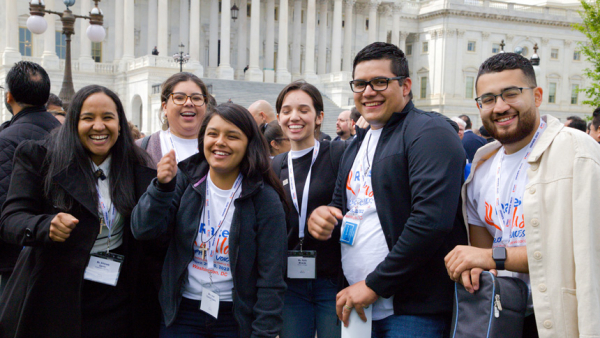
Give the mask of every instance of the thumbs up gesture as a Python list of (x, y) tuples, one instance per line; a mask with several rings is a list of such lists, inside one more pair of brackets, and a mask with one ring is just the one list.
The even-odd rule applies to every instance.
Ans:
[(177, 164), (175, 152), (172, 148), (167, 154), (165, 154), (159, 162), (157, 166), (157, 177), (159, 182), (163, 184), (167, 184), (176, 176), (177, 172)]

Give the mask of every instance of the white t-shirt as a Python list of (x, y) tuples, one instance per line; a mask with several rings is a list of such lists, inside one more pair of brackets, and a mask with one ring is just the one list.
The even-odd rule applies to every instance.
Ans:
[[(344, 274), (350, 285), (364, 280), (387, 256), (389, 252), (385, 237), (378, 216), (372, 190), (370, 164), (372, 164), (378, 141), (383, 129), (368, 131), (355, 159), (346, 184), (347, 206), (350, 214), (358, 202), (357, 213), (363, 216), (356, 232), (354, 245), (341, 244), (342, 264)], [(379, 298), (373, 305), (373, 320), (381, 320), (393, 314), (393, 297), (386, 298)], [(364, 180), (365, 187), (360, 188), (363, 172), (370, 168)], [(365, 151), (368, 155), (368, 162), (366, 157)]]
[(166, 131), (160, 131), (160, 137), (161, 151), (163, 155), (167, 154), (174, 146), (176, 154), (176, 158), (177, 162), (182, 161), (195, 154), (198, 153), (198, 138), (190, 139), (186, 139), (180, 138), (171, 133), (170, 129)]
[[(467, 187), (467, 209), (468, 223), (480, 227), (485, 227), (494, 238), (493, 247), (503, 246), (502, 241), (502, 221), (496, 210), (496, 173), (501, 155), (505, 151), (503, 146), (493, 156), (478, 167), (471, 182)], [(502, 162), (499, 189), (500, 203), (506, 216), (511, 219), (512, 227), (507, 247), (517, 247), (526, 246), (525, 225), (522, 200), (528, 180), (527, 169), (531, 166), (525, 160), (516, 183), (515, 177), (522, 161), (528, 150), (528, 145), (517, 152), (509, 155), (505, 154)], [(530, 290), (530, 281), (529, 274), (500, 270), (497, 275), (519, 278), (527, 283)], [(508, 210), (510, 195), (515, 182), (517, 186), (515, 191), (512, 195), (515, 200), (513, 210)], [(531, 291), (527, 306), (532, 309)]]
[[(232, 292), (233, 284), (229, 254), (229, 245), (230, 229), (235, 209), (234, 202), (231, 203), (224, 222), (219, 230), (218, 225), (222, 213), (232, 190), (222, 190), (215, 186), (208, 173), (207, 178), (207, 184), (211, 190), (211, 202), (208, 208), (211, 216), (210, 223), (211, 228), (206, 231), (206, 208), (204, 208), (201, 218), (201, 226), (200, 230), (204, 230), (203, 234), (198, 233), (194, 246), (194, 257), (188, 266), (188, 278), (186, 283), (184, 283), (183, 296), (189, 299), (201, 300), (203, 285), (210, 285), (209, 271), (211, 271), (213, 284), (219, 291), (220, 297), (220, 301), (232, 301)], [(202, 253), (199, 249), (202, 241), (206, 242), (216, 231), (215, 252), (214, 263), (216, 267), (207, 268), (207, 260), (202, 258)], [(240, 195), (241, 191), (241, 186), (234, 195), (233, 200), (237, 199)], [(214, 238), (209, 241), (213, 242)]]

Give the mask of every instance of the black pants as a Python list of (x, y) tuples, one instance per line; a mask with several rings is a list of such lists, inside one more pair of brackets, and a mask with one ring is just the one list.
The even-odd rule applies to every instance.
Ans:
[(536, 323), (535, 316), (536, 315), (532, 314), (526, 317), (525, 318), (523, 328), (523, 333), (522, 337), (525, 338), (539, 338)]

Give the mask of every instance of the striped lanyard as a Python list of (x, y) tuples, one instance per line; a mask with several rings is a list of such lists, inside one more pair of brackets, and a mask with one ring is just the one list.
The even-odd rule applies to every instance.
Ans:
[(110, 248), (111, 233), (113, 224), (116, 217), (116, 210), (113, 202), (109, 207), (101, 195), (100, 190), (98, 183), (96, 186), (97, 188), (100, 207), (102, 211), (100, 222), (100, 233), (104, 224), (108, 229), (108, 235), (107, 252), (109, 252)]

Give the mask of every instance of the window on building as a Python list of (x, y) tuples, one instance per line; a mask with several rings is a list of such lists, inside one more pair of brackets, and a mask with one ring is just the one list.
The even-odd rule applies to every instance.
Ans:
[(424, 41), (422, 44), (422, 52), (423, 54), (427, 54), (428, 52), (428, 41)]
[(94, 61), (99, 63), (102, 62), (102, 42), (92, 42), (91, 51), (92, 59), (93, 57)]
[(22, 56), (32, 56), (32, 38), (31, 31), (24, 27), (19, 27), (19, 50)]
[(470, 76), (466, 77), (466, 92), (465, 97), (469, 99), (473, 98), (474, 77)]
[(499, 53), (501, 49), (500, 44), (496, 43), (495, 42), (492, 46), (492, 53), (495, 54)]
[(220, 14), (221, 12), (222, 6), (222, 2), (223, 1), (219, 0), (219, 6), (218, 4), (219, 12)]
[(577, 84), (572, 84), (571, 89), (572, 87), (571, 94), (571, 104), (577, 104), (578, 102), (579, 85)]
[(369, 27), (369, 19), (366, 19), (365, 24), (365, 30), (368, 31)]
[(274, 20), (277, 21), (278, 21), (278, 16), (279, 10), (278, 12), (278, 7), (275, 7), (274, 10)]
[(420, 85), (420, 97), (421, 99), (425, 99), (427, 96), (427, 77), (421, 77)]
[(552, 48), (551, 51), (551, 59), (555, 59), (554, 60), (558, 59), (559, 50), (556, 48)]
[(251, 17), (251, 5), (249, 2), (247, 5), (247, 17)]
[(581, 52), (577, 50), (575, 50), (573, 54), (573, 60), (578, 61), (582, 60), (581, 59)]
[(467, 50), (470, 52), (475, 52), (476, 50), (476, 41), (468, 41)]
[(556, 103), (556, 92), (557, 84), (552, 82), (550, 83), (549, 84), (549, 93), (548, 102), (551, 103)]
[(408, 56), (412, 55), (412, 47), (413, 47), (412, 43), (408, 43), (410, 44), (406, 44), (406, 53), (404, 53)]
[(66, 36), (64, 35), (59, 31), (55, 32), (55, 49), (57, 56), (61, 59), (65, 59), (66, 57)]
[(304, 21), (304, 17), (305, 13), (304, 10), (301, 10), (301, 22), (303, 25)]

